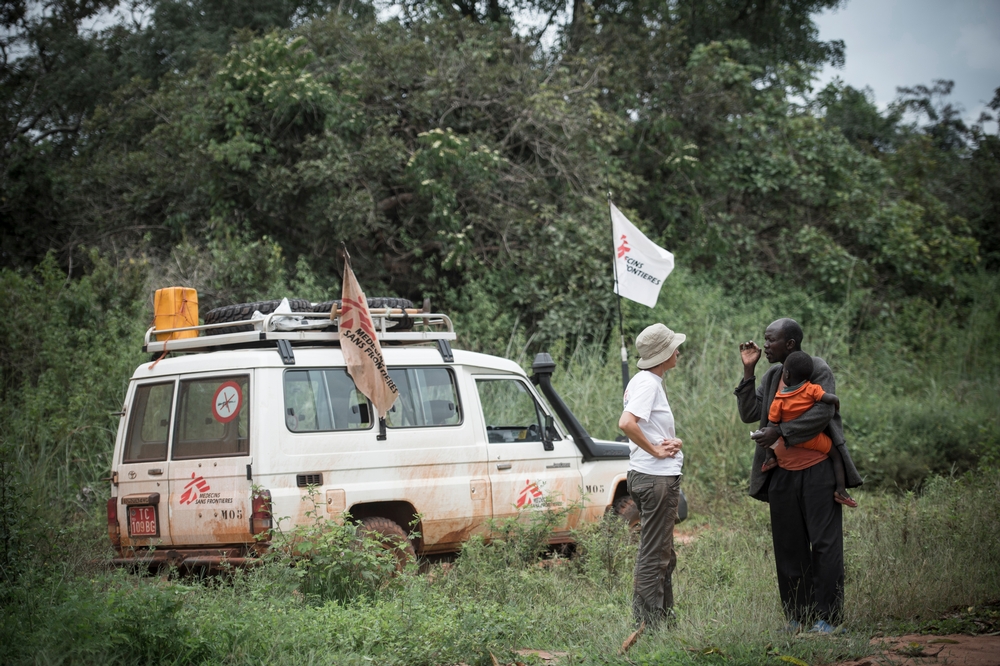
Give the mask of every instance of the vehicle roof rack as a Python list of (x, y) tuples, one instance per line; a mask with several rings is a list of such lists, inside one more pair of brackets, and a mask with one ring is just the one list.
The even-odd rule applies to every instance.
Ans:
[[(231, 348), (249, 348), (273, 346), (278, 340), (288, 340), (289, 344), (307, 346), (340, 344), (339, 330), (332, 330), (335, 324), (339, 329), (339, 315), (333, 320), (328, 313), (300, 312), (296, 313), (271, 313), (244, 320), (168, 329), (149, 328), (144, 336), (143, 352), (156, 354), (171, 352), (195, 353)], [(439, 341), (455, 341), (456, 337), (451, 319), (445, 314), (386, 308), (371, 308), (370, 312), (376, 328), (376, 336), (380, 342), (396, 345), (411, 345)], [(235, 332), (208, 334), (212, 329), (231, 329), (237, 327), (251, 329)], [(178, 332), (185, 336), (161, 341), (157, 338)], [(404, 322), (413, 327), (398, 331)]]

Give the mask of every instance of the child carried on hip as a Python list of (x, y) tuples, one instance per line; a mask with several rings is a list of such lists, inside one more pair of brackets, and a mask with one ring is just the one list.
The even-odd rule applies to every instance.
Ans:
[[(775, 396), (768, 414), (768, 425), (773, 426), (783, 422), (791, 421), (801, 415), (818, 402), (833, 405), (838, 412), (841, 403), (836, 395), (824, 392), (822, 387), (809, 381), (814, 365), (811, 357), (804, 352), (796, 351), (788, 355), (782, 366), (782, 381), (783, 385)], [(834, 497), (836, 502), (855, 508), (857, 504), (846, 491), (844, 466), (842, 457), (829, 436), (824, 432), (797, 446), (801, 448), (827, 454), (833, 463), (836, 482)], [(765, 449), (765, 460), (761, 470), (766, 472), (779, 464), (774, 449), (779, 444), (775, 444)]]

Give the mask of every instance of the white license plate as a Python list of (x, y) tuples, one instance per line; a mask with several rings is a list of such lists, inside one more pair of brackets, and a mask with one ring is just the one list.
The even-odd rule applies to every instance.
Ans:
[(129, 532), (131, 536), (158, 536), (158, 524), (156, 507), (152, 506), (129, 506), (128, 510)]

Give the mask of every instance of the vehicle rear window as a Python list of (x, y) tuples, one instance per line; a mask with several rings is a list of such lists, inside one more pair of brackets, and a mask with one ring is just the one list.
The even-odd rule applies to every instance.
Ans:
[(245, 375), (181, 380), (178, 399), (177, 418), (172, 458), (179, 459), (249, 455), (249, 377)]
[(445, 426), (459, 425), (462, 421), (460, 404), (453, 374), (447, 368), (389, 368), (389, 374), (399, 391), (398, 397), (386, 417), (387, 427), (394, 428)]
[(162, 384), (149, 384), (138, 386), (135, 391), (124, 454), (124, 463), (166, 461), (169, 422), (173, 396), (174, 384), (171, 382)]
[(293, 432), (310, 432), (366, 429), (372, 426), (371, 409), (366, 397), (356, 388), (353, 381), (344, 368), (329, 369), (287, 370), (284, 375), (284, 416), (287, 428)]

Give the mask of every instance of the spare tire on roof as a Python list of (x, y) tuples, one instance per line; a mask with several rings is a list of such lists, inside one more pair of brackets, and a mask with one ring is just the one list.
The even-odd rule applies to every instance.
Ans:
[[(373, 297), (366, 299), (370, 309), (393, 308), (403, 309), (414, 308), (413, 304), (410, 300), (401, 298), (381, 297)], [(313, 305), (312, 312), (330, 312), (335, 303), (338, 307), (342, 304), (340, 299), (327, 301)]]
[[(405, 310), (414, 307), (412, 301), (403, 298), (385, 297), (373, 297), (366, 298), (369, 309), (380, 309), (384, 308), (401, 309)], [(413, 320), (407, 316), (397, 318), (389, 319), (387, 326), (395, 331), (410, 330), (413, 326)], [(342, 301), (337, 299), (320, 303), (313, 305), (312, 312), (318, 312), (329, 313), (334, 306), (341, 307)]]
[[(238, 304), (220, 307), (209, 311), (203, 316), (205, 325), (219, 323), (245, 321), (251, 319), (256, 310), (265, 315), (274, 312), (281, 303), (281, 300), (273, 300), (259, 302)], [(216, 335), (254, 330), (252, 325), (246, 324), (237, 326), (208, 329), (205, 331), (206, 335)], [(303, 299), (287, 299), (292, 312), (313, 312), (313, 307), (310, 301)]]

